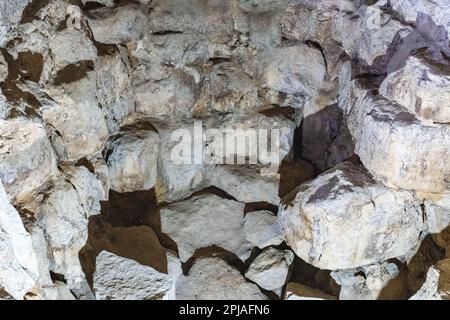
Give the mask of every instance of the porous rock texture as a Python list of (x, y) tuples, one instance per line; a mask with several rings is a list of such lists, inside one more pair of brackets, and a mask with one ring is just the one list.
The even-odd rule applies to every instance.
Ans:
[[(450, 5), (448, 0), (226, 0), (81, 0), (0, 0), (0, 299), (121, 299), (279, 299), (294, 300), (317, 299), (450, 299)], [(228, 138), (229, 132), (244, 134)]]

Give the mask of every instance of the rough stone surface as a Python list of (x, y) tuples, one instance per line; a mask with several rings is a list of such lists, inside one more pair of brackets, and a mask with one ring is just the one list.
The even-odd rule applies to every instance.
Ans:
[[(413, 193), (406, 191), (397, 191), (386, 187), (374, 181), (364, 169), (351, 163), (344, 163), (301, 186), (284, 199), (279, 210), (279, 221), (286, 241), (298, 256), (317, 267), (324, 269), (341, 269), (352, 268), (382, 261), (405, 254), (410, 250), (418, 246), (421, 233), (425, 229), (420, 208)], [(357, 243), (353, 240), (358, 237)]]
[(182, 276), (178, 279), (176, 289), (176, 300), (263, 300), (267, 299), (266, 297), (255, 284), (247, 282), (240, 272), (228, 264), (224, 261), (217, 257), (211, 257), (197, 259), (194, 264), (186, 276)]
[[(341, 286), (339, 297), (340, 300), (374, 300), (379, 299), (382, 294), (383, 290), (397, 278), (400, 276), (400, 271), (396, 263), (386, 262), (384, 263), (366, 266), (350, 270), (340, 270), (334, 271), (330, 274), (336, 282)], [(400, 292), (396, 299), (402, 299), (402, 292)]]
[(415, 293), (409, 300), (446, 300), (450, 299), (450, 281), (449, 274), (450, 260), (446, 259), (439, 262), (436, 266), (430, 267), (427, 273), (426, 281), (416, 294)]
[(171, 237), (177, 243), (181, 261), (185, 262), (194, 254), (196, 249), (204, 248), (215, 245), (227, 250), (237, 255), (240, 259), (244, 260), (248, 258), (250, 254), (251, 244), (245, 239), (244, 230), (244, 204), (239, 202), (234, 201), (221, 198), (215, 195), (202, 195), (180, 203), (172, 204), (160, 210), (161, 216), (161, 231)]
[(38, 263), (30, 235), (25, 229), (20, 218), (19, 214), (11, 204), (10, 204), (3, 186), (0, 180), (0, 258), (0, 286), (10, 295), (15, 299), (23, 300), (27, 293), (32, 292), (36, 284), (38, 277)]
[(450, 6), (448, 0), (183, 0), (0, 0), (0, 216), (0, 299), (132, 299), (209, 299), (409, 299), (448, 299), (447, 261), (450, 255), (450, 165), (449, 58)]
[(253, 281), (263, 288), (270, 291), (275, 291), (283, 286), (286, 282), (290, 267), (294, 259), (294, 255), (292, 251), (288, 250), (279, 250), (272, 248), (267, 248), (262, 251), (261, 254), (256, 257), (245, 274), (247, 278)]
[(43, 186), (56, 171), (56, 165), (55, 156), (45, 130), (43, 126), (38, 124), (18, 119), (17, 120), (5, 121), (0, 120), (0, 178), (5, 188), (9, 198), (14, 199), (19, 202), (24, 201), (30, 197), (32, 192)]
[(442, 160), (449, 153), (450, 147), (449, 141), (450, 126), (441, 124), (426, 124), (417, 119), (409, 110), (389, 100), (374, 94), (373, 88), (355, 79), (352, 83), (345, 109), (348, 115), (348, 121), (349, 129), (355, 142), (355, 152), (367, 169), (386, 184), (394, 188), (409, 189), (433, 193), (445, 193), (449, 186), (447, 181), (450, 174), (449, 167)]
[(438, 123), (446, 123), (450, 122), (450, 94), (448, 90), (450, 83), (450, 68), (442, 64), (434, 63), (419, 56), (412, 56), (406, 61), (406, 65), (401, 69), (388, 75), (380, 87), (380, 93), (388, 99), (395, 101), (423, 119)]
[(96, 262), (96, 271), (94, 274), (94, 289), (97, 300), (167, 300), (172, 298), (172, 280), (170, 276), (161, 273), (150, 267), (144, 266), (132, 260), (120, 257), (106, 251), (102, 251), (98, 256)]
[(257, 211), (247, 213), (245, 217), (244, 228), (245, 236), (248, 241), (254, 246), (258, 247), (262, 249), (266, 247), (280, 245), (283, 241), (283, 239), (279, 225), (277, 222), (277, 218), (272, 212), (268, 211)]
[(157, 133), (153, 131), (148, 131), (136, 130), (127, 132), (120, 133), (115, 137), (113, 137), (108, 148), (108, 154), (107, 163), (109, 168), (110, 176), (111, 189), (122, 193), (143, 190), (149, 190), (155, 186), (157, 178), (157, 163), (159, 147), (159, 137)]
[(286, 288), (285, 296), (284, 299), (287, 300), (336, 300), (335, 296), (328, 295), (316, 289), (310, 288), (306, 286), (296, 283), (289, 283)]

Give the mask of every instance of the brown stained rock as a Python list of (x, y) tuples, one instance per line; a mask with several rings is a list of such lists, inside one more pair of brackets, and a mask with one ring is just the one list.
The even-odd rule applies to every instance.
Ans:
[(89, 236), (86, 245), (80, 252), (80, 260), (91, 284), (93, 272), (95, 271), (95, 258), (103, 249), (119, 256), (134, 260), (143, 265), (149, 266), (160, 272), (167, 273), (167, 262), (166, 251), (161, 245), (156, 234), (150, 227), (144, 226), (120, 227), (114, 227), (110, 224), (104, 221), (101, 216), (95, 216), (90, 218), (89, 229)]

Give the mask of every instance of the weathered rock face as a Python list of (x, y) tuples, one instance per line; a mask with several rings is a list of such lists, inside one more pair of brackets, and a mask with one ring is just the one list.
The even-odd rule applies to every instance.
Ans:
[(421, 122), (407, 109), (374, 93), (374, 88), (367, 85), (358, 80), (354, 80), (348, 94), (348, 100), (344, 107), (348, 115), (348, 123), (349, 129), (355, 142), (355, 152), (367, 169), (386, 184), (394, 188), (409, 189), (433, 193), (445, 193), (448, 188), (449, 167), (442, 160), (449, 153), (450, 147), (449, 141), (450, 127), (444, 124), (430, 124)]
[(117, 256), (107, 251), (102, 251), (98, 256), (96, 262), (96, 271), (94, 274), (94, 289), (97, 299), (102, 300), (167, 300), (172, 298), (172, 280), (170, 276), (161, 273), (150, 267), (141, 265), (135, 261)]
[(112, 190), (123, 193), (144, 190), (149, 190), (155, 186), (157, 178), (157, 163), (159, 147), (159, 137), (157, 133), (153, 131), (131, 130), (129, 131), (120, 132), (117, 136), (113, 137), (107, 149), (107, 163), (109, 168), (111, 188)]
[(298, 256), (317, 267), (330, 270), (352, 268), (378, 262), (406, 254), (410, 250), (418, 246), (421, 233), (425, 230), (424, 222), (416, 199), (413, 193), (406, 191), (399, 191), (387, 188), (373, 179), (364, 169), (351, 163), (344, 163), (301, 186), (284, 199), (279, 210), (279, 222), (287, 242)]
[(229, 265), (224, 261), (216, 257), (202, 258), (196, 261), (186, 276), (182, 276), (178, 279), (176, 289), (176, 298), (180, 300), (208, 300), (212, 299), (217, 300), (263, 300), (267, 299), (256, 285), (246, 281), (239, 271)]
[(245, 260), (250, 256), (251, 244), (246, 240), (244, 232), (244, 204), (236, 201), (224, 199), (215, 195), (203, 195), (175, 204), (170, 205), (160, 210), (161, 214), (161, 231), (171, 237), (177, 243), (181, 261), (185, 262), (194, 254), (196, 249), (204, 248), (215, 245), (227, 250), (237, 255), (240, 259)]
[(290, 266), (294, 259), (294, 254), (289, 250), (279, 250), (272, 248), (267, 248), (261, 252), (252, 263), (245, 275), (249, 279), (253, 281), (263, 288), (270, 291), (278, 291), (286, 282)]
[(450, 81), (450, 69), (446, 65), (435, 63), (419, 56), (411, 56), (406, 62), (405, 67), (398, 71), (389, 74), (380, 87), (380, 93), (387, 98), (394, 101), (408, 109), (423, 119), (438, 123), (446, 123), (450, 122), (450, 95), (448, 88)]
[(29, 200), (31, 193), (43, 186), (56, 171), (56, 165), (55, 156), (46, 132), (43, 126), (32, 122), (27, 122), (22, 120), (4, 121), (0, 120), (0, 177), (9, 197), (19, 202)]
[(19, 214), (9, 202), (2, 183), (0, 182), (0, 255), (2, 258), (0, 261), (0, 286), (10, 295), (15, 299), (24, 299), (27, 293), (31, 293), (33, 289), (37, 289), (36, 283), (39, 275), (38, 270), (38, 264), (32, 243), (31, 236), (25, 229), (20, 218)]
[(447, 299), (450, 249), (450, 117), (449, 0), (360, 0), (356, 1), (296, 0), (135, 0), (131, 1), (99, 0), (0, 0), (0, 299), (318, 299)]
[(440, 261), (436, 266), (431, 267), (428, 271), (425, 283), (423, 285), (415, 295), (411, 297), (411, 300), (450, 300), (450, 280), (449, 275), (450, 263), (450, 259)]
[(265, 247), (278, 245), (282, 243), (283, 239), (280, 228), (275, 215), (269, 211), (259, 211), (255, 212), (250, 212), (246, 214), (245, 218), (244, 227), (245, 237), (252, 245), (261, 249), (265, 248)]
[[(387, 297), (383, 295), (383, 291), (388, 285), (393, 286), (395, 281), (400, 275), (399, 267), (394, 263), (388, 262), (366, 266), (350, 270), (340, 270), (334, 271), (330, 274), (336, 282), (341, 286), (339, 297), (340, 300), (367, 300), (386, 299)], [(395, 291), (396, 295), (394, 296), (389, 296), (390, 299), (404, 299), (406, 295), (405, 290), (401, 285), (394, 289), (390, 288), (390, 292)]]

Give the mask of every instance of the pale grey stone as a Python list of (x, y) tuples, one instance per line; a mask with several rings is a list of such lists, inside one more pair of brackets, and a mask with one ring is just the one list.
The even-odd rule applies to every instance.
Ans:
[(97, 256), (96, 263), (96, 269), (93, 279), (95, 295), (98, 300), (168, 300), (173, 298), (172, 287), (172, 278), (165, 274), (161, 273), (150, 267), (142, 265), (133, 260), (117, 256), (107, 251), (103, 251)]
[(351, 163), (344, 163), (320, 175), (315, 179), (302, 185), (282, 200), (279, 210), (279, 222), (287, 243), (299, 257), (318, 268), (331, 270), (342, 269), (348, 269), (379, 262), (406, 254), (419, 245), (420, 235), (425, 229), (421, 211), (417, 200), (412, 192), (389, 189), (376, 181), (362, 168)]
[(171, 237), (177, 244), (181, 261), (185, 262), (194, 254), (196, 249), (204, 248), (215, 245), (227, 250), (235, 254), (242, 260), (246, 259), (250, 256), (251, 244), (245, 239), (244, 230), (244, 204), (239, 202), (230, 200), (207, 194), (208, 195), (197, 196), (192, 199), (169, 205), (160, 209), (161, 219), (161, 231)]
[(266, 300), (267, 298), (255, 284), (246, 281), (239, 271), (229, 265), (224, 261), (217, 257), (197, 258), (187, 275), (181, 276), (177, 282), (176, 289), (176, 300)]

